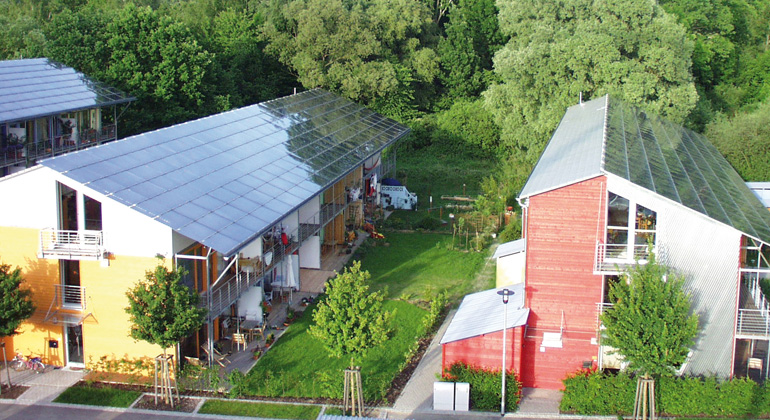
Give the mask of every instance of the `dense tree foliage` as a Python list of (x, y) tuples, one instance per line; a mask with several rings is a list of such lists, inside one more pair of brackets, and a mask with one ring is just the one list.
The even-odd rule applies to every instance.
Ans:
[(650, 0), (618, 0), (611, 2), (596, 2), (585, 0), (572, 0), (556, 3), (545, 0), (524, 0), (513, 2), (500, 2), (500, 27), (511, 39), (495, 56), (495, 71), (502, 82), (491, 87), (485, 94), (488, 107), (502, 127), (502, 143), (512, 150), (518, 162), (529, 166), (535, 162), (567, 106), (577, 103), (580, 92), (587, 99), (608, 93), (679, 122), (683, 121), (695, 104), (697, 95), (689, 70), (692, 44), (687, 38), (684, 29)]
[(23, 282), (20, 268), (12, 269), (10, 265), (0, 263), (0, 338), (15, 335), (20, 324), (34, 313), (35, 308), (31, 297), (32, 293), (29, 289), (20, 287)]
[(614, 348), (629, 364), (628, 368), (636, 372), (658, 376), (672, 374), (686, 359), (698, 330), (698, 316), (690, 313), (690, 296), (683, 290), (684, 278), (668, 272), (667, 268), (656, 261), (654, 254), (650, 254), (649, 261), (645, 264), (637, 264), (622, 275), (617, 282), (611, 283), (609, 293), (609, 300), (615, 305), (601, 314), (601, 321), (606, 328), (605, 333), (604, 344)]
[(199, 295), (181, 283), (181, 273), (176, 270), (168, 270), (161, 261), (152, 271), (147, 271), (145, 277), (126, 293), (129, 303), (125, 310), (130, 317), (131, 327), (129, 334), (132, 338), (161, 346), (165, 354), (167, 349), (201, 328), (207, 310), (198, 305)]
[(412, 0), (387, 1), (383, 0), (353, 1), (331, 0), (294, 0), (285, 2), (275, 2), (262, 29), (263, 36), (268, 40), (267, 50), (295, 72), (299, 81), (307, 88), (322, 87), (342, 94), (354, 100), (369, 104), (394, 116), (408, 117), (415, 106), (415, 92), (421, 84), (431, 84), (438, 74), (438, 60), (435, 51), (429, 47), (429, 30), (431, 21), (429, 11), (423, 4)]
[[(307, 89), (322, 86), (414, 127), (407, 149), (430, 147), (430, 153), (491, 157), (506, 167), (503, 182), (520, 187), (567, 106), (577, 103), (580, 92), (586, 100), (608, 93), (701, 131), (712, 121), (725, 122), (737, 114), (749, 118), (770, 95), (770, 0), (613, 0), (609, 1), (483, 0), (145, 0), (18, 0), (0, 2), (0, 55), (1, 59), (48, 56), (139, 98), (122, 116), (121, 135), (132, 134), (292, 93), (292, 88)], [(746, 130), (733, 130), (729, 143), (739, 145), (753, 141)], [(752, 166), (770, 168), (770, 161)]]
[(445, 28), (445, 36), (441, 39), (438, 49), (443, 71), (442, 78), (447, 94), (447, 100), (451, 100), (478, 96), (486, 88), (493, 77), (492, 72), (492, 58), (495, 52), (502, 47), (506, 39), (500, 31), (497, 18), (497, 9), (493, 0), (460, 0), (452, 7)]
[(770, 101), (757, 106), (756, 110), (742, 112), (731, 118), (723, 116), (719, 118), (707, 127), (706, 136), (711, 139), (717, 148), (746, 181), (765, 181), (770, 180), (770, 135)]
[(369, 271), (361, 271), (360, 262), (355, 262), (326, 283), (326, 298), (319, 303), (313, 315), (314, 324), (309, 328), (309, 333), (321, 341), (331, 356), (339, 358), (348, 356), (352, 358), (364, 355), (367, 350), (384, 342), (388, 337), (394, 312), (383, 311), (382, 304), (385, 295), (380, 291), (371, 293), (366, 282), (370, 277)]

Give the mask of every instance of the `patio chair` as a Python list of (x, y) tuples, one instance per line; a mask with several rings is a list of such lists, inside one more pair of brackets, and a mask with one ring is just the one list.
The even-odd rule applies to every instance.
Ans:
[[(228, 356), (221, 353), (215, 348), (213, 350), (213, 360), (221, 366), (224, 367), (232, 362), (226, 357)], [(206, 345), (202, 345), (201, 348), (207, 356), (211, 356)]]
[(240, 346), (243, 346), (243, 350), (245, 350), (247, 346), (248, 342), (247, 341), (246, 334), (244, 333), (234, 333), (232, 336), (232, 342), (236, 349), (239, 349)]

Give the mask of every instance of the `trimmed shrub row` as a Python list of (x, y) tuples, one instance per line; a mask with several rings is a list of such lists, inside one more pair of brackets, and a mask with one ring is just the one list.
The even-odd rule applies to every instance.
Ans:
[[(460, 382), (466, 382), (470, 384), (470, 408), (474, 410), (494, 411), (500, 409), (501, 395), (501, 370), (485, 370), (479, 367), (459, 362), (450, 366), (444, 373), (443, 381)], [(516, 373), (512, 372), (506, 375), (506, 411), (512, 412), (517, 410), (521, 397), (521, 384)]]
[[(660, 415), (673, 416), (706, 416), (767, 417), (770, 413), (770, 386), (761, 386), (746, 378), (721, 381), (713, 377), (676, 377), (656, 379), (656, 406)], [(612, 374), (595, 371), (582, 370), (564, 379), (565, 389), (560, 407), (562, 412), (590, 415), (632, 415), (637, 380), (626, 373)]]

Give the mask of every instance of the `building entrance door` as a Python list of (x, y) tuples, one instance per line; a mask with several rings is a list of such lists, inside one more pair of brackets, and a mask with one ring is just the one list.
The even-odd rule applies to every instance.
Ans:
[(65, 328), (66, 333), (65, 334), (67, 357), (67, 366), (84, 368), (84, 361), (82, 325), (70, 325)]

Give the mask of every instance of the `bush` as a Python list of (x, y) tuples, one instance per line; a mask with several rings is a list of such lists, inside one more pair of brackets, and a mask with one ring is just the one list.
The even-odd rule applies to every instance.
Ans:
[[(501, 398), (501, 377), (500, 370), (487, 370), (460, 362), (457, 362), (449, 367), (444, 373), (443, 381), (462, 382), (470, 383), (470, 403), (471, 409), (482, 410), (499, 410)], [(521, 396), (521, 384), (515, 371), (506, 375), (506, 411), (517, 411)]]
[(501, 244), (519, 239), (522, 237), (522, 229), (521, 220), (517, 217), (512, 217), (508, 224), (504, 227), (499, 236)]
[(421, 220), (416, 224), (416, 228), (422, 229), (430, 231), (438, 230), (441, 226), (441, 221), (437, 218), (427, 215)]
[[(713, 377), (664, 377), (656, 381), (656, 395), (658, 414), (668, 416), (707, 416), (766, 417), (770, 412), (770, 388), (758, 386), (755, 382), (745, 378), (721, 381)], [(615, 375), (594, 371), (582, 370), (564, 379), (565, 389), (560, 407), (560, 411), (586, 415), (623, 415), (632, 413), (636, 386), (636, 379), (624, 373)]]
[(636, 380), (624, 373), (614, 375), (592, 370), (581, 370), (563, 380), (565, 388), (560, 406), (560, 411), (581, 414), (613, 415), (618, 414), (629, 414), (633, 412), (633, 408), (636, 385)]

